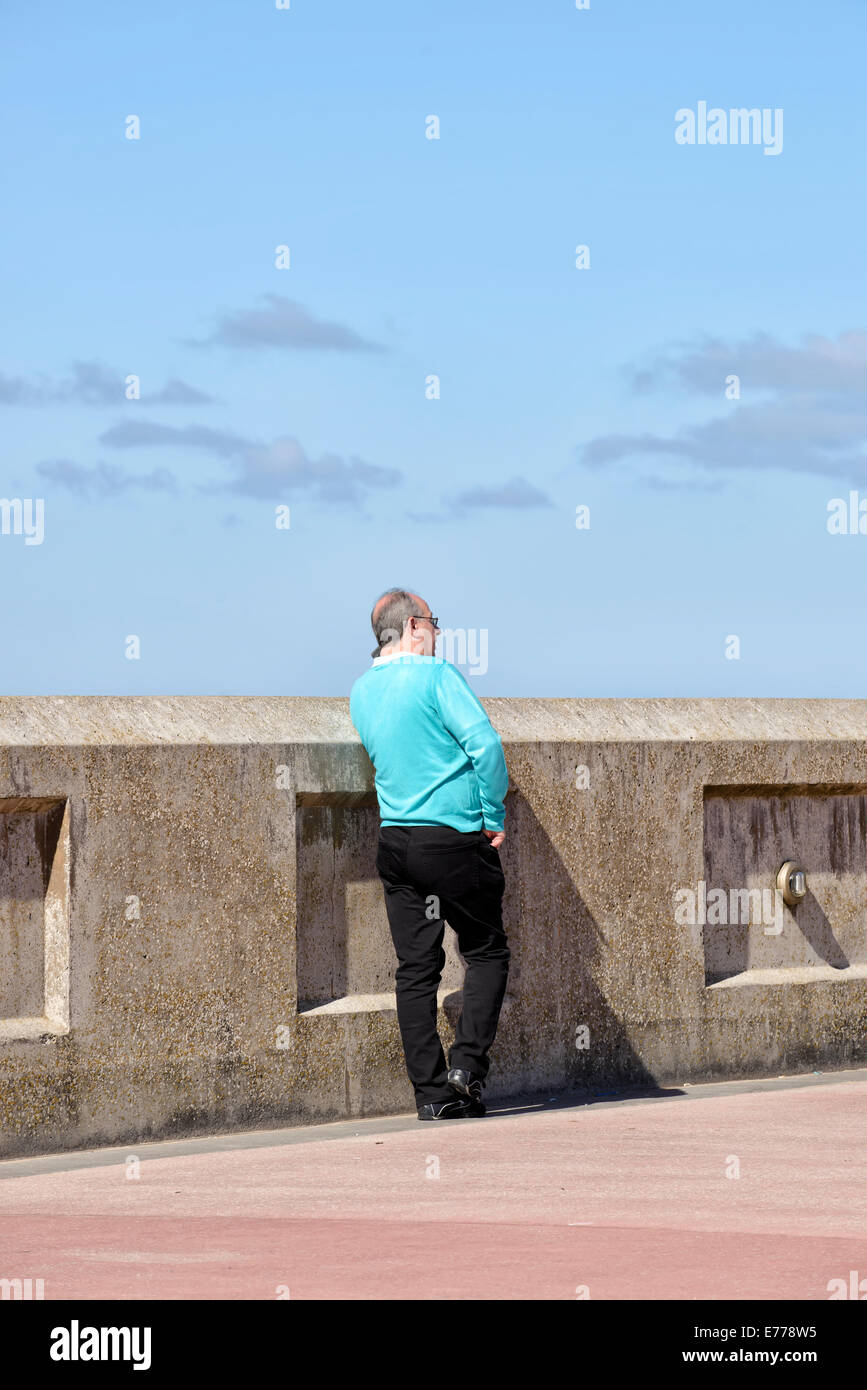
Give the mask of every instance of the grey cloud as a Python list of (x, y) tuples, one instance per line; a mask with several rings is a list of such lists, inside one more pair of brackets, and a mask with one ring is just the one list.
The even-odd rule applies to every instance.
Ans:
[(581, 462), (591, 467), (598, 467), (617, 461), (628, 454), (661, 454), (693, 458), (695, 453), (694, 446), (685, 440), (667, 439), (646, 432), (641, 434), (614, 434), (597, 437), (585, 445), (581, 453)]
[(251, 441), (229, 432), (198, 425), (179, 427), (132, 419), (115, 424), (99, 436), (100, 443), (115, 448), (159, 447), (172, 446), (206, 451), (218, 457), (229, 458), (241, 454), (252, 446)]
[(36, 470), (41, 476), (81, 497), (103, 499), (114, 497), (137, 488), (149, 492), (165, 491), (176, 492), (176, 481), (173, 474), (164, 469), (157, 469), (148, 474), (141, 475), (129, 473), (119, 466), (102, 462), (93, 467), (87, 467), (69, 460), (63, 459), (43, 462), (36, 465)]
[(384, 352), (381, 345), (364, 339), (352, 329), (338, 323), (317, 319), (300, 304), (281, 295), (270, 293), (260, 296), (264, 302), (264, 308), (241, 310), (223, 316), (212, 334), (202, 340), (187, 340), (196, 346), (222, 345), (241, 348), (261, 348), (331, 350), (351, 352)]
[(73, 376), (71, 382), (61, 384), (58, 389), (58, 399), (69, 399), (91, 405), (116, 405), (124, 399), (124, 378), (119, 373), (115, 374), (97, 362), (74, 362), (72, 368)]
[(30, 382), (18, 377), (10, 377), (0, 373), (0, 404), (9, 405), (36, 405), (41, 404), (51, 399), (51, 386), (44, 378), (40, 381)]
[(726, 375), (739, 376), (742, 400), (725, 401), (721, 413), (703, 424), (684, 426), (670, 434), (647, 432), (608, 434), (591, 439), (578, 451), (582, 464), (600, 469), (628, 458), (669, 458), (713, 473), (778, 470), (863, 480), (867, 473), (867, 333), (851, 331), (831, 340), (817, 335), (804, 337), (801, 348), (788, 348), (763, 333), (732, 347), (712, 338), (659, 357), (649, 370), (631, 373), (635, 390), (649, 389), (676, 381), (695, 394), (711, 394), (723, 402)]
[(236, 465), (238, 472), (234, 480), (225, 485), (225, 490), (250, 497), (276, 500), (295, 491), (310, 492), (322, 502), (344, 504), (361, 502), (368, 490), (398, 484), (403, 478), (398, 470), (367, 463), (354, 457), (347, 460), (336, 454), (326, 454), (317, 460), (311, 459), (297, 440), (284, 436), (267, 445), (249, 448)]
[[(54, 381), (43, 375), (31, 381), (18, 377), (0, 376), (0, 404), (13, 405), (38, 405), (67, 402), (95, 406), (116, 406), (124, 401), (125, 374), (114, 372), (100, 363), (75, 361), (72, 365), (70, 378)], [(135, 405), (189, 405), (210, 403), (214, 398), (178, 378), (171, 378), (160, 390), (150, 393), (145, 389)]]
[(653, 456), (684, 460), (704, 469), (725, 471), (777, 469), (792, 472), (863, 478), (867, 472), (867, 459), (861, 443), (867, 439), (867, 415), (862, 415), (858, 424), (854, 415), (838, 419), (818, 407), (801, 409), (795, 415), (775, 404), (770, 406), (735, 409), (730, 417), (718, 417), (701, 425), (685, 428), (670, 436), (647, 434), (602, 436), (589, 442), (582, 451), (582, 462), (591, 467), (604, 466), (632, 456)]
[(147, 405), (194, 405), (210, 403), (214, 400), (212, 396), (200, 390), (177, 378), (170, 378), (162, 389), (154, 394), (142, 393), (141, 403)]
[(782, 394), (806, 392), (867, 393), (867, 332), (850, 330), (833, 339), (818, 335), (803, 335), (801, 347), (787, 347), (768, 334), (756, 333), (752, 338), (733, 344), (707, 336), (695, 344), (679, 343), (659, 354), (649, 367), (626, 369), (634, 390), (641, 392), (656, 389), (675, 380), (690, 391), (721, 396), (727, 375), (734, 374), (740, 376), (742, 392), (774, 391)]
[(287, 436), (264, 444), (227, 432), (196, 425), (177, 427), (142, 421), (126, 421), (112, 427), (100, 436), (100, 443), (119, 448), (168, 447), (197, 449), (230, 462), (236, 475), (226, 483), (212, 483), (205, 490), (268, 499), (278, 499), (294, 491), (309, 492), (324, 503), (359, 503), (368, 491), (402, 482), (402, 474), (397, 470), (334, 454), (326, 454), (316, 460), (310, 458), (296, 439)]
[(478, 487), (460, 494), (452, 500), (455, 506), (482, 508), (490, 507), (507, 509), (555, 505), (549, 497), (520, 476), (512, 476), (507, 482), (495, 487)]

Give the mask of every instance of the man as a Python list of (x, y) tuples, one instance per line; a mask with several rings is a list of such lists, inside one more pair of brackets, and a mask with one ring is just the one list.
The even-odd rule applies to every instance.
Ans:
[[(485, 1115), (481, 1097), (507, 981), (510, 953), (502, 923), (503, 873), (497, 852), (504, 839), (504, 799), (509, 782), (502, 744), (473, 691), (457, 668), (434, 655), (438, 624), (425, 600), (402, 589), (390, 589), (377, 600), (370, 618), (378, 644), (372, 667), (354, 683), (350, 697), (350, 715), (373, 765), (381, 819), (376, 867), (384, 885), (387, 913), (398, 962), (396, 980), (398, 1022), (420, 1121)], [(443, 916), (455, 931), (466, 966), (462, 1009), (447, 1066), (436, 1025), (436, 994), (445, 960)]]

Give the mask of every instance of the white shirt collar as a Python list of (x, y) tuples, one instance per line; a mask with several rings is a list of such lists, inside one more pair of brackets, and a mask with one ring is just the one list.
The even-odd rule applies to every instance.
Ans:
[(377, 665), (384, 664), (391, 660), (398, 658), (407, 656), (420, 657), (426, 655), (423, 653), (419, 653), (403, 650), (397, 650), (393, 652), (388, 652), (381, 656), (373, 659), (372, 665)]

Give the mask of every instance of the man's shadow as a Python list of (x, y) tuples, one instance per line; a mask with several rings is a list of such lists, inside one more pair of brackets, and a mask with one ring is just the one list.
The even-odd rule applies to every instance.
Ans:
[[(504, 924), (511, 952), (509, 979), (495, 1044), (491, 1052), (491, 1071), (484, 1095), (485, 1102), (540, 1094), (564, 1104), (641, 1094), (680, 1094), (676, 1091), (661, 1092), (654, 1077), (633, 1048), (627, 1031), (595, 981), (605, 942), (602, 933), (528, 800), (517, 790), (508, 792), (505, 841), (499, 852), (506, 880)], [(447, 997), (442, 1006), (453, 1032), (460, 1010), (463, 993), (458, 990)]]
[[(526, 1101), (526, 1109), (673, 1092), (662, 1091), (630, 1043), (628, 1032), (595, 982), (604, 947), (602, 933), (526, 797), (513, 789), (507, 797), (507, 834), (500, 853), (506, 881), (503, 918), (511, 953), (509, 978), (484, 1095), (486, 1105), (509, 1101), (510, 1114)], [(297, 956), (299, 1012), (382, 1010), (394, 987), (395, 959), (376, 862), (379, 817), (373, 793), (299, 795), (297, 824), (298, 892)], [(440, 1029), (447, 1054), (462, 1005), (462, 961), (453, 932), (447, 927), (444, 944), (448, 956), (440, 992)], [(378, 1097), (375, 1081), (366, 1101), (376, 1111), (388, 1088)], [(398, 1038), (396, 1051), (389, 1049), (389, 1069), (403, 1059)], [(383, 1080), (381, 1066), (370, 1071)]]

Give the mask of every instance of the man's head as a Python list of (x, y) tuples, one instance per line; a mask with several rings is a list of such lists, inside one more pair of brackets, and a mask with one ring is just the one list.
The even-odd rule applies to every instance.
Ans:
[(383, 654), (384, 650), (400, 650), (431, 656), (435, 655), (436, 627), (429, 605), (417, 595), (401, 589), (390, 589), (378, 598), (371, 613), (371, 624), (379, 647), (371, 654), (376, 657)]

